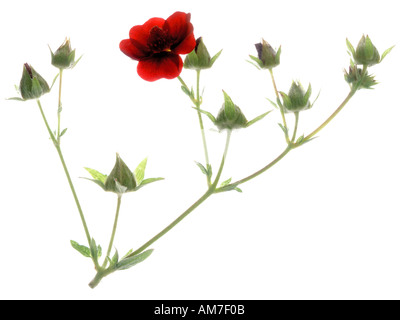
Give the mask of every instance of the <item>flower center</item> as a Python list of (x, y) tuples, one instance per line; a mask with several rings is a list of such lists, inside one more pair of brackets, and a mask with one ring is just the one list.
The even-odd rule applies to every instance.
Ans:
[(171, 43), (169, 38), (167, 34), (164, 30), (157, 26), (154, 26), (150, 31), (150, 35), (147, 42), (148, 47), (154, 52), (161, 52), (166, 51), (171, 52), (170, 47)]

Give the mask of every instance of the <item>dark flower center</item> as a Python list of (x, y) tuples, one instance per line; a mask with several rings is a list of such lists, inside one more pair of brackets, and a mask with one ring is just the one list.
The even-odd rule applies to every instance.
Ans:
[(164, 30), (157, 26), (154, 26), (150, 31), (150, 35), (147, 42), (147, 46), (154, 52), (157, 52), (170, 51), (171, 42), (169, 38), (167, 33)]

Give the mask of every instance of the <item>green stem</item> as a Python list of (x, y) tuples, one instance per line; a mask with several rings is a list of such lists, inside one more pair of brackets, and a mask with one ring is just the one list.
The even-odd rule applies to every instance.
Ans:
[[(205, 133), (203, 121), (201, 112), (200, 111), (201, 100), (200, 97), (200, 70), (197, 70), (196, 89), (196, 98), (192, 97), (191, 100), (195, 105), (195, 109), (197, 110), (198, 118), (199, 123), (201, 132), (203, 147), (205, 158), (206, 164), (206, 168), (208, 169), (210, 165), (208, 150)], [(184, 81), (179, 75), (178, 77), (177, 77), (181, 84), (186, 88), (189, 93), (190, 91), (188, 87)], [(207, 177), (207, 181), (209, 187), (211, 184), (211, 178), (208, 174)]]
[(263, 173), (269, 169), (285, 157), (294, 147), (291, 143), (289, 143), (285, 150), (277, 157), (272, 161), (264, 167), (261, 169), (252, 174), (247, 177), (237, 181), (230, 183), (230, 185), (238, 185), (246, 182), (258, 176)]
[(62, 105), (61, 101), (62, 83), (63, 69), (58, 69), (60, 70), (59, 75), (59, 92), (58, 105), (58, 109), (57, 113), (58, 117), (58, 122), (57, 137), (57, 141), (59, 145), (60, 143), (60, 127), (61, 117)]
[(296, 137), (298, 127), (299, 117), (299, 112), (294, 112), (295, 118), (295, 123), (293, 135), (291, 140), (291, 144), (292, 142), (293, 144)]
[(107, 263), (107, 261), (110, 255), (112, 248), (116, 232), (118, 222), (119, 214), (121, 203), (122, 194), (118, 194), (117, 206), (114, 223), (111, 236), (110, 241), (107, 252), (102, 268), (105, 268)]
[(215, 193), (216, 187), (218, 183), (223, 170), (229, 146), (231, 134), (231, 130), (227, 130), (227, 135), (225, 147), (220, 166), (216, 177), (213, 183), (209, 187), (207, 191), (194, 203), (176, 219), (161, 231), (140, 247), (129, 255), (129, 257), (135, 256), (143, 251), (167, 233), (172, 229), (187, 216), (193, 211), (201, 204), (213, 194)]
[(314, 136), (328, 124), (332, 119), (336, 117), (336, 116), (344, 107), (350, 100), (358, 90), (363, 78), (366, 74), (367, 70), (367, 66), (365, 65), (364, 64), (362, 72), (361, 77), (358, 84), (351, 88), (350, 92), (349, 93), (344, 100), (339, 106), (332, 114), (332, 115), (328, 117), (326, 121), (324, 121), (321, 125), (308, 135), (304, 138), (304, 141), (308, 140)]
[(77, 207), (81, 218), (82, 223), (84, 228), (88, 243), (90, 246), (91, 239), (90, 235), (84, 216), (83, 212), (81, 207), (74, 187), (63, 156), (60, 146), (55, 138), (53, 133), (52, 133), (44, 113), (39, 99), (37, 99), (37, 103), (39, 107), (39, 109), (44, 121), (49, 134), (52, 140), (57, 151), (63, 167), (69, 184), (71, 190)]
[[(284, 112), (283, 106), (280, 100), (280, 96), (278, 91), (277, 88), (273, 72), (272, 68), (269, 70), (274, 89), (277, 99), (283, 123), (284, 128), (288, 128)], [(287, 143), (289, 144), (289, 137), (287, 131), (285, 133), (285, 138)]]
[(356, 90), (351, 90), (344, 100), (334, 112), (328, 117), (326, 121), (325, 121), (317, 128), (304, 138), (305, 141), (308, 140), (314, 136), (326, 126), (332, 119), (336, 117), (336, 116), (344, 107), (350, 100), (353, 96), (355, 94)]

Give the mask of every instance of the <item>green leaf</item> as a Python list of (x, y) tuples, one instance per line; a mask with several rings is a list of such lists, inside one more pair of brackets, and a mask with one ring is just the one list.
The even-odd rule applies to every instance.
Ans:
[(262, 68), (263, 64), (262, 60), (261, 60), (258, 58), (254, 56), (250, 55), (249, 56), (250, 58), (257, 63), (259, 69)]
[(278, 105), (271, 100), (270, 99), (266, 98), (275, 108), (279, 109)]
[(123, 257), (122, 259), (124, 259), (133, 252), (133, 249), (130, 249)]
[(89, 173), (94, 179), (99, 181), (103, 183), (104, 184), (108, 176), (101, 173), (96, 170), (89, 168), (85, 167), (84, 169), (88, 171)]
[(231, 182), (232, 178), (230, 178), (225, 181), (221, 183), (220, 188), (222, 188), (226, 186)]
[(137, 185), (140, 185), (144, 178), (146, 166), (147, 164), (147, 158), (145, 158), (138, 166), (135, 170), (134, 173), (136, 179)]
[(222, 52), (222, 48), (219, 52), (212, 57), (210, 62), (210, 66), (211, 68), (214, 63), (218, 58)]
[(137, 255), (130, 257), (129, 256), (123, 259), (119, 262), (117, 264), (115, 268), (118, 270), (125, 270), (130, 268), (139, 263), (144, 261), (146, 259), (152, 254), (153, 250), (154, 249), (150, 249), (148, 250), (143, 252)]
[(91, 258), (91, 252), (89, 248), (83, 245), (81, 245), (76, 242), (72, 240), (70, 242), (73, 248), (75, 249), (85, 257)]
[(109, 262), (110, 262), (110, 266), (112, 267), (116, 265), (118, 262), (119, 257), (117, 249), (113, 257)]
[(235, 105), (232, 100), (229, 96), (225, 91), (223, 91), (225, 103), (224, 104), (224, 109), (226, 118), (231, 121), (235, 119), (237, 116), (236, 109)]
[(278, 123), (278, 124), (283, 131), (286, 136), (288, 134), (288, 130), (287, 127), (286, 127), (280, 123)]
[(56, 81), (59, 76), (59, 73), (58, 73), (53, 80), (51, 86), (50, 87), (50, 91), (54, 85)]
[(193, 107), (193, 109), (197, 110), (202, 113), (206, 115), (214, 124), (216, 120), (215, 118), (210, 112), (204, 111), (204, 110)]
[(80, 177), (83, 179), (85, 179), (93, 182), (100, 186), (102, 189), (106, 191), (105, 186), (105, 184), (98, 180), (88, 178), (84, 177)]
[(192, 98), (192, 94), (191, 93), (187, 87), (182, 85), (181, 88), (184, 93), (191, 98)]
[(23, 101), (25, 101), (25, 100), (19, 97), (11, 97), (13, 98), (7, 98), (6, 100)]
[(75, 68), (75, 67), (81, 59), (83, 57), (83, 53), (73, 64), (71, 67), (71, 69)]
[(247, 121), (246, 127), (248, 127), (258, 121), (262, 119), (268, 114), (273, 111), (271, 110), (259, 116), (248, 122)]
[(236, 191), (242, 193), (243, 191), (239, 188), (237, 187), (233, 189)]
[(195, 162), (198, 167), (199, 167), (203, 174), (207, 175), (206, 176), (208, 175), (208, 171), (207, 170), (201, 163), (197, 162)]
[(207, 171), (208, 175), (207, 173), (208, 177), (210, 177), (211, 179), (212, 175), (212, 169), (211, 164), (207, 164)]
[(90, 242), (90, 250), (91, 258), (92, 256), (94, 260), (97, 261), (98, 257), (99, 257), (98, 252), (98, 248), (94, 239), (93, 237)]
[(395, 46), (393, 46), (384, 51), (381, 57), (380, 62), (382, 62), (382, 61), (390, 52)]
[(346, 37), (346, 44), (349, 50), (353, 56), (355, 55), (355, 51), (354, 48), (348, 39)]
[(163, 180), (165, 179), (160, 177), (158, 178), (152, 178), (144, 179), (141, 184), (136, 187), (135, 191), (146, 185), (157, 181)]
[(66, 127), (65, 130), (64, 128), (60, 134), (60, 138), (61, 137), (66, 133), (67, 129)]

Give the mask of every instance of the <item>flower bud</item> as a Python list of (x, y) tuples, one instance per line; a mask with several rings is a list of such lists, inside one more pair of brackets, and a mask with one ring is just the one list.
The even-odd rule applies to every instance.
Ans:
[(39, 75), (29, 64), (25, 63), (23, 68), (23, 72), (22, 77), (20, 83), (19, 90), (23, 99), (23, 100), (36, 99), (40, 98), (44, 94), (49, 92), (50, 90), (49, 86), (42, 76)]
[(371, 66), (376, 64), (380, 62), (380, 56), (378, 51), (374, 45), (372, 43), (369, 37), (368, 36), (366, 37), (363, 35), (355, 51), (354, 58), (356, 64), (362, 65), (366, 65)]
[(66, 39), (64, 43), (53, 53), (50, 48), (52, 61), (51, 62), (54, 67), (61, 69), (65, 69), (73, 67), (75, 64), (75, 49), (71, 51), (71, 47), (70, 40)]
[(283, 99), (283, 105), (286, 112), (297, 112), (308, 109), (312, 107), (312, 105), (309, 100), (311, 93), (311, 85), (308, 86), (307, 93), (299, 82), (297, 83), (293, 81), (290, 89), (288, 94), (281, 92), (280, 93)]
[(108, 175), (104, 185), (105, 185), (105, 190), (119, 194), (126, 193), (124, 192), (134, 191), (137, 185), (134, 175), (120, 157), (118, 153), (116, 156), (116, 162), (114, 167), (109, 175)]
[(248, 122), (246, 118), (239, 107), (233, 103), (230, 97), (223, 91), (225, 101), (222, 106), (214, 123), (220, 130), (227, 129), (231, 130), (234, 129), (245, 128)]
[(194, 50), (186, 56), (184, 63), (184, 67), (188, 69), (192, 69), (197, 70), (207, 69), (211, 68), (216, 60), (219, 56), (221, 54), (222, 50), (215, 55), (211, 58), (209, 53), (201, 37), (196, 40), (196, 45)]
[(255, 44), (258, 54), (258, 58), (251, 55), (250, 56), (258, 65), (261, 69), (271, 69), (279, 65), (280, 61), (281, 48), (280, 46), (277, 52), (271, 47), (269, 43), (262, 39), (262, 43), (259, 43)]
[(363, 78), (362, 74), (362, 70), (355, 65), (353, 65), (349, 67), (349, 71), (344, 70), (345, 74), (344, 77), (351, 87), (355, 86), (358, 89), (368, 89), (373, 88), (371, 87), (377, 84), (377, 83), (373, 76), (372, 76), (367, 73)]

